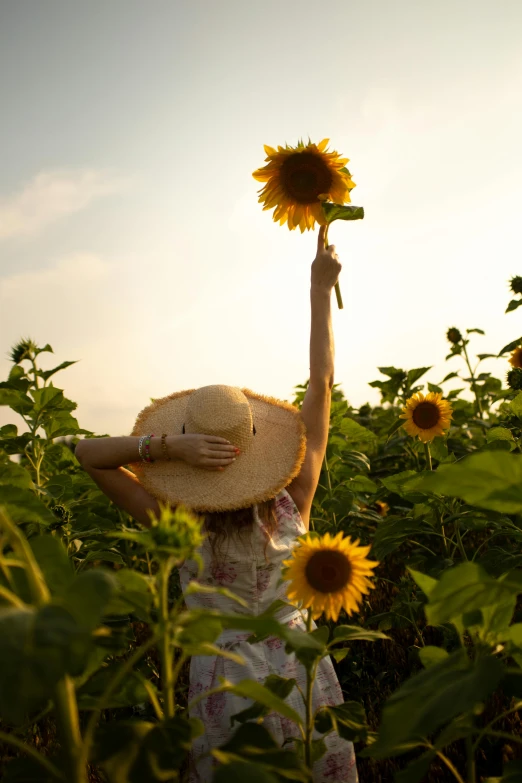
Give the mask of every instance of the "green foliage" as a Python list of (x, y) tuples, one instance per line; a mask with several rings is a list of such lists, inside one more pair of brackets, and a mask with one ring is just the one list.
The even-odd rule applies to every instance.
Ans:
[[(196, 557), (201, 538), (201, 522), (187, 511), (164, 507), (146, 531), (108, 500), (79, 465), (73, 453), (79, 435), (94, 436), (80, 427), (73, 414), (77, 406), (53, 383), (57, 374), (75, 362), (62, 362), (45, 371), (38, 366), (39, 356), (54, 352), (26, 338), (11, 350), (13, 367), (0, 387), (0, 403), (24, 418), (24, 430), (10, 423), (0, 428), (0, 710), (2, 740), (17, 725), (19, 737), (43, 713), (54, 713), (65, 752), (40, 759), (36, 751), (7, 765), (3, 779), (9, 782), (61, 779), (85, 783), (88, 759), (113, 783), (179, 779), (192, 743), (205, 727), (189, 718), (179, 676), (189, 655), (219, 655), (240, 662), (240, 655), (218, 643), (223, 629), (247, 631), (253, 644), (272, 635), (280, 638), (313, 680), (319, 660), (333, 656), (342, 681), (349, 682), (345, 703), (316, 709), (311, 723), (285, 701), (296, 689), (295, 679), (271, 675), (263, 682), (222, 682), (218, 689), (242, 696), (246, 707), (234, 716), (231, 740), (212, 752), (218, 764), (214, 780), (309, 781), (311, 764), (325, 752), (324, 737), (333, 731), (358, 744), (359, 759), (401, 759), (398, 783), (427, 780), (433, 763), (457, 743), (466, 748), (466, 783), (479, 783), (472, 761), (495, 744), (499, 710), (509, 713), (511, 697), (522, 699), (522, 618), (518, 604), (522, 590), (522, 393), (479, 369), (481, 362), (494, 357), (501, 361), (522, 342), (517, 338), (497, 354), (479, 353), (474, 367), (470, 357), (471, 341), (484, 339), (482, 329), (451, 330), (449, 359), (462, 365), (436, 383), (422, 381), (430, 368), (379, 367), (382, 378), (369, 384), (380, 391), (381, 404), (353, 408), (337, 386), (333, 388), (329, 440), (311, 516), (311, 533), (340, 532), (371, 547), (370, 558), (380, 560), (373, 591), (364, 597), (359, 618), (341, 618), (305, 633), (277, 622), (277, 606), (259, 616), (250, 616), (244, 602), (227, 589), (193, 582), (188, 592), (217, 592), (230, 599), (230, 613), (186, 610), (170, 576), (182, 558)], [(409, 396), (424, 391), (442, 392), (454, 409), (450, 431), (426, 447), (406, 434), (399, 415)], [(296, 723), (304, 731), (291, 749), (278, 747), (261, 722), (273, 710)], [(369, 649), (402, 650), (409, 669), (400, 679), (373, 662)], [(485, 780), (511, 782), (521, 773), (516, 759), (499, 770), (481, 770)], [(329, 205), (329, 221), (363, 216), (335, 205)], [(377, 684), (368, 715), (361, 703), (372, 678)], [(296, 388), (295, 405), (302, 404), (308, 384)], [(147, 634), (137, 641), (133, 628), (144, 626)], [(405, 648), (404, 633), (415, 641)], [(450, 381), (462, 387), (446, 390)], [(513, 299), (508, 312), (521, 304)]]

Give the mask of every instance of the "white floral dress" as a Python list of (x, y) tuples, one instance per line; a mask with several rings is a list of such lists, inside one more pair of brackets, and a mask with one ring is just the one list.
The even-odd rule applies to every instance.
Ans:
[[(292, 497), (283, 489), (276, 498), (277, 528), (268, 542), (255, 506), (253, 530), (239, 540), (235, 537), (228, 540), (224, 556), (213, 566), (210, 544), (206, 541), (201, 549), (204, 567), (198, 581), (208, 585), (228, 587), (248, 603), (248, 611), (260, 615), (278, 598), (286, 599), (285, 584), (279, 585), (283, 560), (289, 557), (298, 537), (307, 532)], [(195, 656), (191, 659), (189, 699), (219, 686), (219, 676), (236, 683), (248, 677), (262, 683), (269, 674), (295, 679), (304, 691), (306, 680), (305, 670), (293, 654), (286, 655), (283, 641), (273, 637), (251, 645), (246, 640), (251, 633), (226, 629), (217, 640), (218, 646), (237, 652), (245, 661), (244, 665), (218, 656)], [(231, 716), (246, 708), (251, 702), (233, 694), (220, 692), (198, 701), (190, 714), (202, 720), (206, 732), (194, 742), (192, 751), (190, 783), (211, 783), (213, 774), (213, 760), (208, 751), (227, 741), (238, 724), (231, 728)], [(314, 766), (314, 783), (357, 783), (358, 779), (353, 743), (342, 739), (334, 732), (326, 737), (327, 752)], [(314, 710), (323, 705), (337, 705), (343, 702), (342, 692), (330, 658), (325, 658), (319, 664), (313, 694)], [(188, 608), (208, 608), (228, 612), (242, 611), (238, 604), (219, 594), (196, 594), (185, 596)], [(295, 723), (275, 713), (271, 713), (264, 718), (264, 725), (281, 747), (285, 740), (298, 736), (299, 731)], [(277, 618), (292, 627), (306, 629), (299, 612), (287, 608)], [(197, 575), (197, 565), (187, 560), (179, 570), (183, 589)], [(285, 701), (304, 718), (304, 706), (298, 690), (294, 689)]]

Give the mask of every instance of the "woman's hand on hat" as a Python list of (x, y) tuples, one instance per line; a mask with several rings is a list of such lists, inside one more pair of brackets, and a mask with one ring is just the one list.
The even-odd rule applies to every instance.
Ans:
[(325, 236), (326, 226), (320, 226), (318, 237), (317, 254), (312, 264), (311, 273), (311, 287), (324, 289), (330, 291), (334, 287), (338, 280), (342, 267), (336, 252), (335, 245), (330, 245), (325, 248)]
[(234, 461), (239, 453), (238, 449), (227, 440), (218, 436), (192, 433), (187, 433), (180, 436), (171, 436), (166, 439), (167, 446), (169, 453), (193, 466), (213, 470), (223, 470)]

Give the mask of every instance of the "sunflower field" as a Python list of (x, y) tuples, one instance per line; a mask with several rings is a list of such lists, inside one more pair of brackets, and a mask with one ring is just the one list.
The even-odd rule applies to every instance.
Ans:
[[(214, 753), (216, 783), (243, 781), (247, 776), (259, 783), (312, 780), (311, 767), (324, 750), (323, 737), (333, 730), (355, 743), (360, 783), (444, 783), (517, 783), (522, 777), (522, 337), (495, 353), (502, 380), (479, 370), (482, 361), (493, 356), (475, 353), (482, 330), (451, 327), (447, 333), (451, 369), (437, 385), (421, 381), (430, 368), (379, 367), (381, 377), (369, 385), (380, 390), (381, 404), (354, 409), (335, 385), (328, 448), (312, 512), (310, 535), (295, 550), (284, 577), (289, 580), (289, 600), (302, 602), (309, 630), (305, 633), (278, 624), (275, 605), (262, 616), (185, 609), (175, 564), (195, 554), (202, 535), (200, 519), (185, 511), (164, 508), (150, 529), (143, 529), (103, 495), (74, 457), (79, 436), (96, 437), (82, 428), (73, 414), (76, 406), (54, 382), (72, 361), (42, 370), (41, 356), (54, 350), (25, 339), (11, 349), (12, 369), (0, 388), (0, 402), (24, 420), (23, 428), (11, 423), (0, 428), (0, 777), (6, 783), (94, 782), (127, 783), (186, 780), (189, 747), (205, 726), (189, 716), (188, 665), (191, 655), (235, 655), (215, 645), (220, 633), (228, 627), (250, 631), (253, 641), (278, 636), (305, 666), (310, 688), (319, 659), (332, 655), (346, 703), (312, 711), (307, 689), (305, 722), (284, 702), (296, 682), (271, 674), (265, 682), (223, 682), (218, 691), (233, 691), (245, 699), (245, 709), (234, 717), (233, 737)], [(278, 747), (262, 723), (272, 710), (299, 724), (300, 733), (292, 748)], [(514, 277), (508, 313), (522, 304), (522, 278)], [(193, 582), (193, 591), (230, 590)], [(294, 404), (301, 405), (307, 383), (297, 387)], [(460, 388), (444, 390), (450, 380)]]

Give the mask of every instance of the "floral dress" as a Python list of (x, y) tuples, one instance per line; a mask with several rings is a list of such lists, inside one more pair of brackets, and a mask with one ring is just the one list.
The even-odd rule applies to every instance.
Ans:
[[(285, 584), (279, 585), (283, 560), (289, 557), (298, 537), (306, 533), (299, 511), (289, 493), (284, 488), (276, 497), (277, 527), (268, 541), (255, 505), (253, 531), (239, 540), (235, 537), (227, 540), (227, 551), (213, 564), (210, 546), (207, 540), (201, 549), (204, 568), (198, 580), (203, 584), (228, 587), (248, 603), (248, 611), (221, 594), (194, 594), (185, 596), (188, 608), (206, 608), (229, 612), (263, 613), (277, 598), (286, 599)], [(238, 653), (246, 662), (242, 665), (220, 656), (195, 656), (191, 658), (189, 700), (220, 685), (219, 676), (235, 683), (247, 678), (263, 683), (269, 673), (295, 679), (301, 688), (305, 690), (306, 676), (305, 669), (292, 654), (285, 654), (284, 642), (274, 636), (252, 645), (246, 641), (250, 633), (230, 629), (223, 632), (216, 642), (218, 646)], [(213, 774), (213, 758), (209, 754), (210, 749), (225, 743), (238, 725), (231, 726), (231, 717), (252, 703), (234, 694), (219, 692), (197, 701), (190, 714), (200, 719), (206, 728), (204, 734), (195, 740), (192, 750), (190, 778), (191, 783), (211, 783)], [(357, 783), (358, 779), (353, 743), (342, 739), (334, 732), (325, 737), (327, 752), (313, 766), (313, 783)], [(319, 663), (313, 694), (314, 710), (323, 705), (337, 705), (343, 703), (343, 695), (331, 661), (328, 656)], [(264, 718), (264, 725), (279, 744), (298, 736), (300, 731), (294, 722), (276, 713), (271, 713)], [(286, 606), (276, 617), (292, 627), (306, 629), (300, 613)], [(197, 567), (194, 561), (186, 561), (180, 569), (181, 583), (184, 591), (189, 581), (197, 576)], [(285, 701), (304, 718), (306, 713), (299, 692), (295, 687)]]

